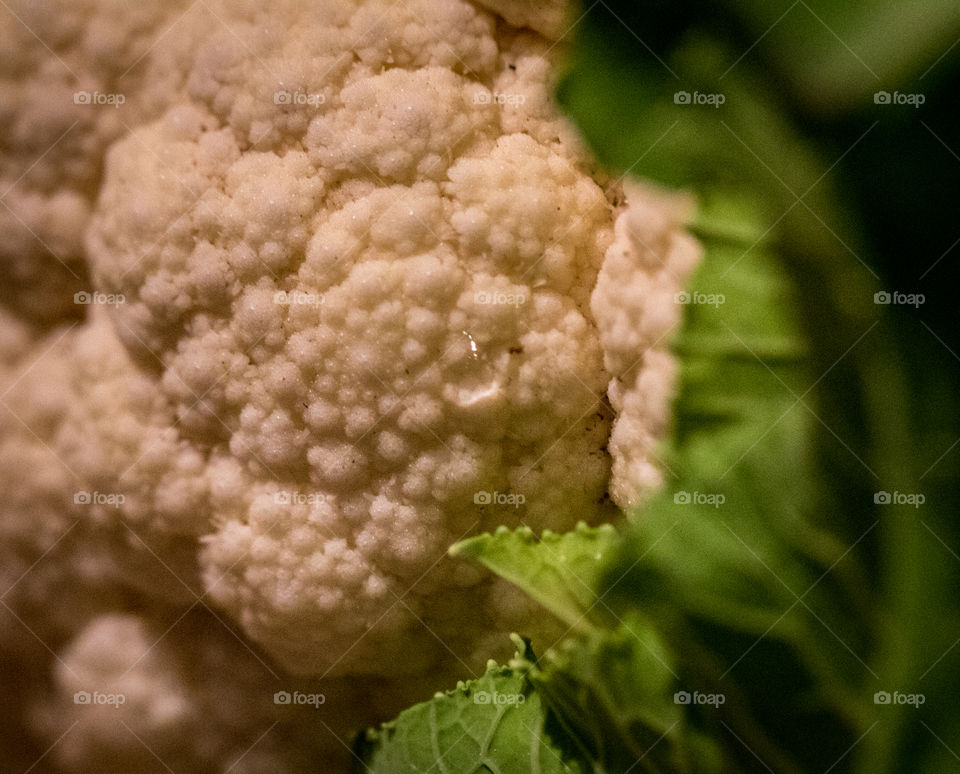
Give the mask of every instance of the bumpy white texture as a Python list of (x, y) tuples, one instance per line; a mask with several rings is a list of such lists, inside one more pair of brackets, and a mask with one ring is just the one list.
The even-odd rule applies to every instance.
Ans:
[[(188, 100), (112, 147), (88, 249), (98, 286), (127, 298), (111, 317), (122, 342), (145, 367), (115, 388), (108, 364), (89, 365), (89, 396), (137, 394), (139, 403), (122, 430), (100, 427), (109, 415), (80, 408), (69, 423), (77, 440), (70, 457), (103, 490), (131, 493), (113, 516), (144, 530), (143, 538), (192, 587), (194, 572), (176, 546), (203, 536), (199, 568), (204, 590), (288, 669), (307, 674), (420, 673), (450, 656), (474, 660), (471, 616), (489, 592), (489, 583), (443, 558), (448, 545), (467, 534), (505, 522), (560, 529), (606, 517), (602, 499), (610, 465), (602, 448), (609, 430), (601, 352), (588, 311), (589, 293), (611, 236), (612, 208), (557, 132), (544, 132), (545, 69), (530, 62), (546, 46), (530, 37), (522, 75), (540, 137), (503, 129), (504, 115), (525, 112), (525, 102), (498, 103), (489, 87), (509, 65), (496, 53), (493, 19), (453, 2), (421, 7), (451, 31), (447, 39), (425, 37), (408, 56), (401, 23), (382, 30), (392, 45), (364, 47), (360, 62), (351, 57), (352, 38), (326, 26), (325, 14), (294, 4), (271, 10), (276, 28), (261, 29), (241, 13), (229, 35), (200, 43), (188, 81)], [(481, 492), (521, 495), (521, 507), (475, 503)], [(96, 455), (87, 450), (91, 436), (102, 442)]]
[[(204, 596), (197, 578), (197, 542), (181, 535), (198, 485), (188, 449), (169, 446), (170, 423), (163, 427), (154, 383), (133, 366), (100, 309), (78, 335), (68, 325), (32, 343), (28, 326), (6, 316), (0, 343), (0, 467), (3, 471), (0, 505), (0, 585), (4, 590), (0, 619), (0, 648), (9, 690), (3, 706), (9, 710), (0, 747), (11, 766), (22, 753), (24, 771), (58, 738), (45, 764), (56, 761), (56, 772), (211, 771), (262, 772), (345, 771), (350, 756), (331, 731), (345, 741), (372, 718), (390, 716), (427, 688), (421, 675), (413, 680), (352, 677), (319, 680), (290, 676), (243, 638)], [(102, 470), (128, 471), (122, 524), (112, 504), (75, 502), (76, 493), (116, 493), (103, 485)], [(324, 695), (323, 707), (274, 704), (276, 691)], [(124, 704), (76, 704), (75, 693), (124, 694)], [(23, 748), (28, 734), (38, 741), (33, 754)], [(49, 689), (43, 671), (51, 670)]]
[(608, 447), (613, 461), (609, 494), (620, 508), (630, 508), (663, 483), (663, 469), (656, 448), (668, 428), (676, 367), (675, 361), (669, 350), (672, 335), (682, 319), (684, 306), (676, 299), (703, 252), (698, 242), (682, 230), (693, 205), (687, 198), (628, 181), (624, 186), (628, 207), (617, 217), (614, 241), (609, 248), (590, 301), (603, 349), (605, 369), (612, 375), (606, 392), (616, 415)]
[[(155, 115), (177, 98), (177, 85), (169, 66), (145, 56), (156, 38), (182, 14), (184, 2), (129, 3), (124, 0), (82, 0), (70, 3), (11, 0), (0, 13), (0, 107), (0, 234), (0, 270), (5, 278), (0, 288), (0, 300), (36, 325), (49, 326), (64, 318), (80, 318), (83, 309), (73, 304), (73, 293), (91, 289), (83, 256), (83, 238), (99, 183), (103, 154), (108, 145), (147, 116)], [(108, 106), (93, 104), (93, 100), (110, 97), (115, 100)]]
[[(530, 33), (496, 33), (495, 19), (463, 2), (290, 4), (263, 10), (257, 3), (212, 5), (148, 51), (143, 94), (165, 83), (172, 106), (158, 121), (128, 118), (129, 137), (113, 144), (87, 249), (96, 289), (126, 296), (119, 308), (93, 308), (83, 328), (58, 330), (35, 344), (46, 356), (31, 364), (26, 337), (13, 330), (6, 349), (24, 377), (7, 398), (14, 413), (4, 415), (5, 489), (21, 493), (5, 501), (10, 600), (17, 616), (4, 652), (45, 656), (30, 632), (55, 652), (54, 693), (35, 700), (44, 745), (75, 718), (79, 735), (51, 754), (70, 770), (108, 770), (109, 760), (144, 769), (156, 762), (112, 716), (69, 704), (77, 678), (63, 664), (101, 686), (131, 680), (149, 686), (178, 712), (159, 714), (141, 700), (124, 704), (124, 724), (186, 769), (228, 759), (233, 738), (255, 742), (264, 716), (248, 707), (253, 684), (226, 666), (199, 668), (233, 622), (265, 649), (253, 671), (268, 684), (293, 672), (322, 676), (323, 691), (343, 694), (327, 725), (344, 738), (483, 663), (515, 629), (541, 633), (547, 644), (561, 633), (528, 600), (476, 569), (444, 558), (453, 540), (504, 523), (560, 528), (612, 515), (602, 503), (610, 463), (602, 450), (610, 422), (600, 402), (606, 377), (588, 306), (589, 291), (612, 235), (612, 210), (566, 127), (548, 105), (547, 43)], [(301, 732), (285, 720), (277, 729), (289, 742), (246, 757), (282, 771), (309, 737), (336, 751), (338, 743), (312, 725)], [(179, 633), (181, 611), (193, 607), (209, 628), (192, 651)], [(221, 680), (246, 698), (230, 711), (208, 711)], [(157, 636), (156, 658), (133, 664), (123, 653)], [(524, 496), (523, 505), (475, 502), (485, 492)], [(181, 744), (201, 716), (209, 736)], [(78, 492), (115, 500), (75, 502)]]
[[(505, 633), (520, 629), (549, 646), (563, 631), (518, 590), (444, 554), (455, 539), (504, 524), (561, 530), (614, 516), (605, 496), (613, 464), (614, 495), (622, 505), (656, 476), (631, 443), (654, 438), (663, 424), (670, 359), (651, 351), (635, 379), (629, 366), (655, 338), (644, 295), (673, 289), (661, 270), (614, 221), (621, 192), (595, 169), (550, 101), (551, 43), (462, 1), (263, 3), (212, 1), (188, 7), (146, 2), (125, 16), (107, 1), (36, 17), (55, 52), (97, 72), (88, 89), (125, 87), (125, 106), (92, 108), (80, 149), (61, 155), (80, 123), (49, 154), (49, 169), (63, 174), (72, 209), (42, 180), (46, 160), (23, 179), (39, 213), (73, 242), (87, 224), (93, 191), (100, 195), (85, 247), (94, 289), (125, 296), (120, 306), (91, 308), (83, 325), (64, 325), (37, 339), (34, 325), (63, 318), (62, 310), (32, 316), (29, 279), (10, 290), (16, 315), (0, 337), (0, 528), (5, 609), (0, 651), (36, 676), (23, 698), (33, 703), (36, 741), (42, 751), (76, 720), (76, 737), (54, 747), (49, 757), (72, 771), (149, 770), (158, 760), (117, 719), (183, 770), (225, 769), (253, 744), (234, 771), (342, 770), (343, 746), (306, 711), (286, 713), (271, 702), (274, 690), (322, 691), (329, 697), (324, 723), (342, 739), (477, 668), (508, 645)], [(74, 691), (124, 686), (135, 699), (106, 715), (72, 703)], [(47, 101), (24, 90), (3, 121), (60, 115), (62, 83)], [(52, 66), (5, 20), (0, 33), (31, 52), (16, 77), (36, 82)], [(673, 243), (668, 226), (639, 218), (633, 236)], [(10, 255), (44, 277), (43, 256), (22, 243)], [(29, 167), (23, 142), (1, 167), (9, 178)], [(620, 415), (610, 446), (611, 415), (603, 400), (606, 387)], [(50, 285), (51, 305), (65, 292)]]

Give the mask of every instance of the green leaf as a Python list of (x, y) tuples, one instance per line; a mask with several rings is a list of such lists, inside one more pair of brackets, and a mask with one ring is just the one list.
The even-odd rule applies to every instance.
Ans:
[(483, 534), (458, 543), (449, 549), (452, 556), (472, 559), (519, 587), (570, 626), (582, 630), (605, 619), (603, 601), (596, 595), (596, 584), (601, 568), (620, 539), (615, 529), (609, 525), (594, 528), (580, 522), (573, 532), (558, 534), (547, 530), (538, 538), (528, 527), (522, 527), (514, 531), (502, 526), (493, 534)]
[(354, 770), (368, 774), (550, 774), (582, 774), (578, 763), (565, 759), (565, 753), (551, 741), (544, 727), (546, 716), (539, 696), (526, 678), (530, 662), (526, 660), (516, 667), (490, 664), (482, 678), (459, 683), (456, 689), (448, 691), (404, 711), (394, 720), (366, 733), (357, 745), (358, 761)]
[(531, 670), (530, 677), (550, 711), (550, 718), (561, 727), (569, 744), (596, 772), (649, 774), (659, 772), (708, 774), (719, 770), (720, 758), (718, 749), (689, 727), (677, 688), (678, 675), (672, 654), (652, 628), (640, 619), (622, 622), (613, 630), (597, 629), (583, 636), (568, 639), (544, 659), (541, 667)]
[(612, 561), (600, 590), (618, 617), (645, 614), (677, 655), (677, 668), (692, 691), (723, 694), (728, 700), (706, 720), (736, 766), (761, 771), (754, 754), (777, 772), (823, 771), (836, 762), (867, 727), (864, 685), (873, 679), (869, 664), (874, 621), (864, 547), (876, 547), (868, 523), (847, 515), (832, 498), (819, 449), (821, 403), (807, 391), (818, 379), (811, 353), (813, 341), (802, 324), (803, 298), (770, 245), (746, 251), (735, 240), (705, 236), (706, 255), (690, 286), (725, 299), (721, 306), (690, 304), (674, 348), (682, 364), (672, 434), (663, 452), (677, 479), (636, 514), (617, 560)]

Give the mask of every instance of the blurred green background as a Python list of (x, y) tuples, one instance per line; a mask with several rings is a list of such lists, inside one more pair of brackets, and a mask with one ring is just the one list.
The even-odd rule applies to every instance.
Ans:
[[(774, 768), (726, 736), (733, 771), (960, 772), (960, 332), (958, 302), (960, 171), (960, 4), (944, 0), (831, 2), (821, 0), (598, 2), (589, 4), (570, 34), (576, 41), (557, 96), (608, 168), (696, 193), (701, 206), (692, 227), (708, 247), (700, 289), (731, 294), (717, 322), (690, 306), (678, 348), (685, 360), (671, 460), (712, 487), (709, 456), (734, 456), (766, 410), (781, 407), (782, 387), (811, 390), (815, 420), (779, 426), (737, 483), (735, 494), (764, 493), (777, 504), (755, 502), (735, 512), (737, 527), (771, 549), (756, 551), (793, 582), (820, 570), (799, 545), (807, 538), (826, 536), (850, 547), (864, 588), (819, 589), (793, 631), (753, 653), (768, 670), (738, 674), (748, 718), (727, 725), (752, 734)], [(702, 657), (731, 660), (752, 641), (735, 621), (755, 608), (778, 624), (775, 588), (749, 587), (752, 559), (746, 554), (725, 566), (717, 556), (727, 536), (705, 521), (687, 540), (646, 555), (657, 529), (676, 518), (666, 502), (655, 502), (639, 513), (632, 546), (623, 557), (629, 595), (610, 586), (623, 610), (651, 614), (684, 660), (690, 679), (708, 680), (719, 672)], [(827, 619), (852, 644), (853, 662), (823, 633), (820, 643), (806, 640), (806, 619)], [(872, 695), (886, 689), (924, 693), (924, 707), (880, 707)], [(923, 494), (922, 507), (897, 507), (874, 501), (878, 490)], [(697, 582), (729, 576), (728, 592), (706, 602), (698, 597)], [(724, 327), (760, 355), (755, 364), (721, 335)], [(781, 529), (787, 512), (796, 515), (801, 535), (795, 540)], [(792, 318), (801, 328), (806, 355), (797, 360)], [(785, 285), (769, 278), (764, 256), (774, 262)], [(705, 568), (700, 578), (682, 566), (685, 561)]]

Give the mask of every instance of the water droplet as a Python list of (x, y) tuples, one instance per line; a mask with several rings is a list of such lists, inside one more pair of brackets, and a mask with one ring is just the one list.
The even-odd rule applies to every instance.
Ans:
[(470, 341), (470, 348), (474, 359), (478, 359), (478, 348), (476, 342), (472, 336), (468, 331), (464, 330), (463, 329), (462, 333), (467, 336)]

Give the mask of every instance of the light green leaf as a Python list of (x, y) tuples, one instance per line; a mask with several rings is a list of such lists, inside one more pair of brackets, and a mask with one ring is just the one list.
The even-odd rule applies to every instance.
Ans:
[(581, 767), (552, 743), (545, 729), (545, 716), (540, 697), (527, 680), (528, 660), (516, 667), (489, 664), (486, 673), (479, 679), (460, 683), (456, 688), (405, 710), (397, 718), (378, 729), (368, 731), (358, 746), (359, 758), (355, 770), (367, 774), (539, 774), (581, 774)]
[(581, 630), (605, 619), (603, 602), (598, 598), (595, 590), (600, 569), (620, 539), (615, 529), (609, 525), (593, 528), (581, 522), (572, 532), (559, 534), (546, 530), (539, 538), (528, 528), (522, 527), (514, 531), (502, 526), (493, 534), (484, 534), (459, 542), (450, 549), (451, 556), (473, 559), (520, 588), (569, 625)]

